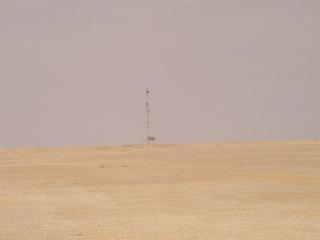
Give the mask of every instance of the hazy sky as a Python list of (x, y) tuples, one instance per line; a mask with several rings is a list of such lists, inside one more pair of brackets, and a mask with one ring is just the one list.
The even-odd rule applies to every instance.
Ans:
[(0, 0), (0, 148), (16, 147), (99, 145), (141, 143), (144, 135), (144, 93), (146, 84), (150, 86), (155, 135), (160, 143), (196, 143), (245, 140), (264, 140), (309, 139), (320, 138), (320, 0), (314, 0), (8, 0)]

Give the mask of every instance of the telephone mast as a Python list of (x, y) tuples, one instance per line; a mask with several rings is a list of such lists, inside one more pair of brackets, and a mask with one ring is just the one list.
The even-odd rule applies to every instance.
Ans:
[(146, 104), (145, 102), (146, 108), (146, 117), (145, 124), (146, 130), (145, 143), (148, 144), (155, 143), (156, 138), (151, 136), (151, 117), (150, 118), (151, 113), (149, 99), (150, 92), (148, 87), (146, 87)]

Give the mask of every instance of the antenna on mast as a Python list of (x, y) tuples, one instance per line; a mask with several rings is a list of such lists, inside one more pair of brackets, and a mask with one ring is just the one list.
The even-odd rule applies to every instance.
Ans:
[(151, 130), (151, 116), (150, 118), (151, 113), (149, 100), (150, 92), (148, 87), (146, 87), (146, 104), (145, 102), (146, 108), (146, 117), (145, 124), (146, 130), (145, 143), (148, 144), (155, 143), (156, 138), (151, 136), (150, 134)]

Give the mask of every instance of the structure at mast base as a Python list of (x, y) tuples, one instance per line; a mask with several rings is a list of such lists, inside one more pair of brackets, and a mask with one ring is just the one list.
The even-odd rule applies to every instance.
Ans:
[(150, 135), (147, 139), (146, 137), (145, 143), (146, 141), (146, 144), (154, 144), (156, 140), (156, 138), (151, 136)]

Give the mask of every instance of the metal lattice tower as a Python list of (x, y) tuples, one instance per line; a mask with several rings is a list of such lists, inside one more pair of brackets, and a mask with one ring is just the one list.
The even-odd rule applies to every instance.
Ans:
[(152, 124), (151, 117), (151, 113), (149, 99), (150, 92), (148, 87), (146, 87), (146, 104), (145, 102), (146, 108), (146, 117), (145, 124), (146, 130), (145, 143), (148, 144), (155, 143), (156, 138), (151, 136), (151, 128)]

